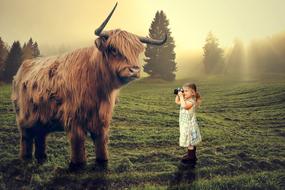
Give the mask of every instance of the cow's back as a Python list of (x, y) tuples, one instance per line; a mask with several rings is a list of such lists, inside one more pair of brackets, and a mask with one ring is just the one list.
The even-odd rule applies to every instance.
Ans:
[(12, 88), (12, 93), (11, 98), (15, 108), (17, 124), (21, 126), (29, 127), (33, 125), (36, 121), (42, 120), (42, 122), (47, 122), (50, 118), (52, 109), (56, 107), (52, 104), (48, 104), (51, 94), (57, 91), (57, 87), (58, 86), (54, 85), (56, 79), (53, 79), (53, 76), (57, 70), (59, 66), (59, 62), (57, 61), (61, 57), (48, 57), (46, 58), (38, 58), (26, 60), (23, 62), (14, 78)]
[[(24, 61), (14, 78), (13, 83), (12, 95), (11, 97), (15, 107), (17, 122), (19, 126), (32, 126), (35, 122), (39, 121), (46, 124), (50, 120), (59, 119), (66, 123), (71, 114), (75, 114), (80, 107), (80, 103), (84, 102), (87, 99), (81, 94), (86, 94), (85, 88), (82, 88), (82, 83), (90, 83), (86, 77), (86, 73), (91, 72), (86, 64), (89, 64), (88, 60), (92, 57), (96, 57), (98, 51), (93, 47), (79, 49), (74, 51), (60, 56), (32, 59)], [(96, 90), (92, 87), (91, 91)], [(87, 85), (86, 88), (90, 88)]]

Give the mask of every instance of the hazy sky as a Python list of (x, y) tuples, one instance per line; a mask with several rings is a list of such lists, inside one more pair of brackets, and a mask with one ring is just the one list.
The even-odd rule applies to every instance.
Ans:
[(120, 28), (143, 36), (148, 35), (148, 30), (156, 12), (163, 9), (169, 19), (172, 35), (176, 41), (177, 50), (186, 51), (190, 49), (197, 49), (202, 47), (209, 31), (212, 31), (218, 38), (222, 46), (227, 46), (232, 44), (233, 40), (237, 37), (246, 42), (254, 38), (261, 37), (265, 37), (280, 32), (285, 31), (285, 16), (284, 12), (285, 0), (42, 0), (0, 0), (0, 37), (11, 45), (14, 40), (18, 40), (22, 43), (26, 41), (31, 37), (41, 45), (59, 45), (64, 44), (71, 45), (75, 44), (88, 45), (92, 45), (95, 38), (94, 33), (94, 29), (99, 26), (111, 10), (117, 1), (118, 1), (118, 6), (106, 29), (111, 29)]

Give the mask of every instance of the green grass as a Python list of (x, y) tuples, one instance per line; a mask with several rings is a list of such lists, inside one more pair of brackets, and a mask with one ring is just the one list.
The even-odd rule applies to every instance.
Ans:
[[(218, 77), (211, 77), (204, 79), (192, 79), (167, 82), (146, 79), (137, 81), (128, 85), (121, 90), (118, 104), (115, 109), (110, 129), (110, 141), (109, 145), (110, 159), (107, 169), (96, 165), (93, 144), (89, 137), (87, 141), (88, 163), (86, 170), (77, 173), (69, 172), (67, 168), (69, 160), (70, 150), (65, 133), (54, 133), (49, 135), (47, 146), (48, 160), (42, 165), (38, 165), (35, 160), (31, 162), (25, 162), (18, 159), (19, 135), (9, 97), (11, 90), (9, 85), (0, 86), (0, 189), (141, 189), (285, 189), (285, 79), (280, 77), (278, 79), (270, 78), (263, 80), (242, 81), (226, 79)], [(174, 101), (173, 89), (188, 81), (194, 81), (197, 85), (203, 99), (202, 105), (197, 114), (203, 140), (197, 149), (198, 161), (195, 169), (188, 168), (180, 164), (180, 158), (186, 150), (178, 146), (179, 131), (178, 124), (178, 108)]]

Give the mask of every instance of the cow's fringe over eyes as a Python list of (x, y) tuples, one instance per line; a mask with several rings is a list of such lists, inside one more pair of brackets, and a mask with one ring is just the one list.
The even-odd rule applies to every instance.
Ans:
[[(144, 49), (144, 47), (137, 37), (138, 36), (133, 35), (129, 35), (129, 33), (125, 31), (117, 30), (115, 30), (110, 32), (111, 36), (107, 41), (107, 44), (112, 46), (118, 49), (122, 55), (123, 55), (127, 58), (130, 63), (134, 63), (136, 61), (138, 53), (141, 53)], [(128, 48), (131, 46), (133, 48)]]

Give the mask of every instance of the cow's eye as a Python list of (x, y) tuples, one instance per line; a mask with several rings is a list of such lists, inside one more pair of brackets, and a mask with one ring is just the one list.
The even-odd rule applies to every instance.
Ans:
[(115, 48), (111, 46), (109, 46), (108, 51), (108, 52), (114, 56), (116, 56), (120, 55), (120, 52)]

